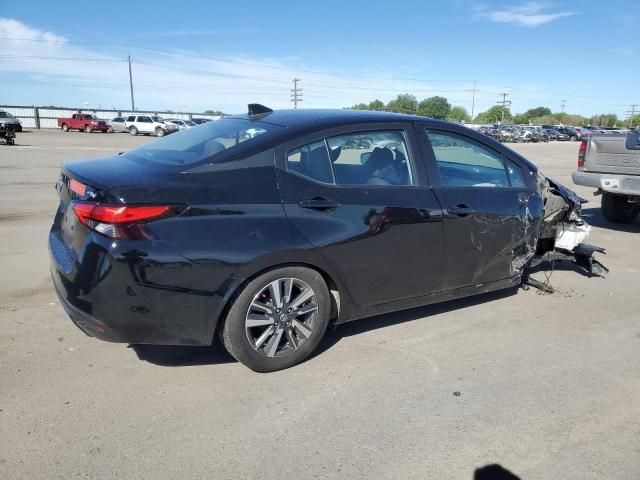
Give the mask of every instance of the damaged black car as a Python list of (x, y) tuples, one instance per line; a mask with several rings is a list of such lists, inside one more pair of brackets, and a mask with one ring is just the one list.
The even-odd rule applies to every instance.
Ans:
[(583, 243), (590, 227), (579, 217), (582, 198), (542, 175), (532, 163), (500, 143), (464, 127), (428, 118), (389, 113), (342, 110), (273, 110), (252, 103), (247, 114), (209, 122), (113, 157), (67, 163), (56, 185), (61, 200), (49, 236), (52, 278), (61, 303), (75, 324), (87, 334), (104, 340), (134, 344), (211, 345), (216, 334), (232, 356), (255, 371), (272, 371), (298, 364), (313, 352), (331, 322), (340, 323), (392, 311), (516, 286), (528, 280), (528, 272), (547, 259), (570, 259), (591, 275), (600, 275), (607, 270), (592, 257), (599, 249)]

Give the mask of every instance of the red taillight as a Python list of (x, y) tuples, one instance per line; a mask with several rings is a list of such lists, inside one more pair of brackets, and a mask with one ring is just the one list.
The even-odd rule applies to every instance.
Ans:
[(587, 147), (587, 140), (582, 140), (582, 141), (579, 148), (578, 161), (578, 168), (583, 168), (585, 164), (585, 159)]
[(147, 205), (131, 206), (97, 204), (90, 202), (73, 202), (73, 209), (80, 222), (92, 229), (111, 238), (148, 238), (144, 231), (140, 229), (140, 224), (161, 218), (176, 212), (176, 206), (158, 205), (149, 206)]

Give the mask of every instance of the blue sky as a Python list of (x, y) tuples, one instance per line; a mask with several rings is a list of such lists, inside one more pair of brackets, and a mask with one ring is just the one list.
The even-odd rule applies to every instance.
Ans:
[(637, 0), (597, 1), (419, 1), (354, 2), (326, 0), (322, 2), (209, 2), (201, 1), (107, 2), (103, 8), (98, 3), (0, 0), (0, 41), (4, 47), (0, 55), (0, 104), (35, 104), (129, 108), (127, 54), (132, 56), (136, 106), (141, 109), (245, 111), (246, 103), (256, 101), (281, 109), (290, 106), (289, 91), (293, 77), (300, 78), (304, 93), (303, 107), (342, 107), (378, 98), (386, 102), (398, 93), (414, 93), (419, 99), (437, 94), (471, 110), (471, 90), (477, 80), (476, 112), (485, 110), (499, 100), (498, 93), (508, 92), (514, 113), (541, 105), (560, 111), (561, 100), (566, 100), (566, 111), (587, 115), (610, 112), (623, 116), (631, 103), (640, 103), (639, 35), (640, 21)]

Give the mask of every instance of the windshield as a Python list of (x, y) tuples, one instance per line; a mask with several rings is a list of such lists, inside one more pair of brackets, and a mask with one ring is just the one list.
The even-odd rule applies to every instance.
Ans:
[(97, 118), (93, 115), (87, 114), (82, 114), (85, 119), (95, 119)]
[(155, 116), (151, 118), (155, 121), (153, 122), (156, 122), (160, 123), (164, 122), (164, 119), (163, 118), (158, 116)]
[(0, 118), (14, 118), (12, 114), (8, 113), (9, 112), (0, 111)]
[(184, 123), (189, 126), (196, 126), (197, 124), (195, 122), (191, 121), (185, 121)]
[(241, 143), (254, 141), (254, 139), (268, 132), (272, 132), (283, 128), (275, 125), (258, 123), (242, 119), (223, 119), (213, 122), (208, 122), (195, 128), (186, 129), (174, 134), (162, 138), (131, 151), (125, 155), (133, 160), (156, 164), (177, 165), (192, 165), (207, 159), (214, 161), (213, 157), (220, 152), (231, 150)]

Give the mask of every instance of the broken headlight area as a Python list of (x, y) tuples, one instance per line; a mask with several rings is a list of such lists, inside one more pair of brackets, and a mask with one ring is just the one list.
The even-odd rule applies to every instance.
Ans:
[(608, 272), (607, 268), (594, 258), (595, 253), (605, 253), (603, 248), (584, 243), (592, 228), (581, 218), (581, 205), (586, 201), (570, 190), (540, 174), (538, 183), (541, 196), (543, 200), (543, 213), (536, 242), (535, 253), (526, 265), (523, 272), (524, 282), (541, 289), (534, 280), (529, 278), (529, 274), (542, 269), (546, 265), (559, 261), (573, 262), (577, 270), (589, 276), (602, 276)]

